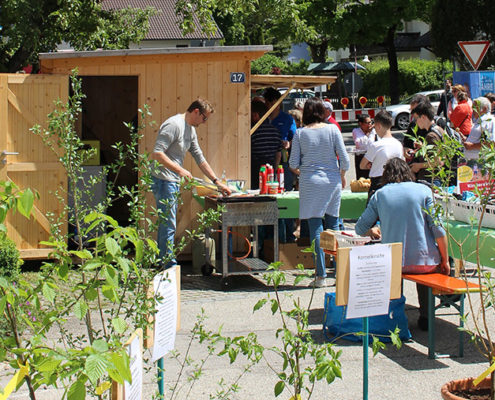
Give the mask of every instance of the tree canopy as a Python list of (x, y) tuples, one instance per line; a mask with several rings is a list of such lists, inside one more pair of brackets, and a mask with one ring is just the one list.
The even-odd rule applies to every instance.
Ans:
[[(443, 59), (452, 59), (453, 57), (467, 69), (471, 69), (470, 65), (457, 44), (458, 41), (481, 40), (488, 40), (492, 42), (488, 52), (481, 64), (479, 69), (485, 69), (491, 66), (495, 65), (495, 47), (492, 45), (495, 40), (495, 8), (492, 1), (484, 0), (436, 0), (432, 10), (432, 27), (431, 29), (434, 53)], [(462, 10), (462, 20), (459, 19), (459, 10)]]
[(214, 19), (224, 34), (226, 44), (231, 45), (254, 44), (258, 45), (269, 44), (273, 45), (275, 49), (282, 47), (288, 49), (293, 41), (302, 40), (315, 36), (314, 32), (308, 27), (304, 13), (311, 1), (306, 0), (177, 0), (176, 5), (176, 13), (181, 16), (183, 21), (181, 27), (184, 33), (192, 32), (193, 28), (193, 13), (197, 16), (204, 31), (211, 34), (215, 31)]
[(358, 1), (343, 5), (334, 14), (333, 27), (334, 31), (333, 40), (330, 46), (334, 48), (343, 48), (357, 44), (366, 45), (381, 45), (385, 48), (389, 64), (389, 80), (390, 96), (393, 103), (398, 102), (400, 93), (397, 54), (394, 41), (397, 32), (403, 30), (403, 21), (409, 21), (417, 19), (423, 20), (428, 19), (428, 11), (431, 7), (432, 0), (374, 0), (368, 4)]
[(403, 27), (403, 21), (420, 20), (429, 20), (429, 13), (434, 0), (377, 0), (371, 1), (357, 0), (353, 1), (341, 0), (179, 0), (176, 5), (176, 9), (184, 18), (184, 27), (192, 18), (193, 9), (198, 9), (204, 26), (208, 26), (208, 20), (214, 12), (226, 37), (227, 44), (273, 44), (289, 39), (294, 43), (305, 42), (309, 45), (313, 61), (322, 62), (326, 61), (328, 47), (336, 49), (350, 47), (354, 44), (381, 45), (385, 48), (390, 65), (389, 74), (391, 96), (393, 101), (399, 101), (398, 63), (394, 40), (397, 34)]
[(101, 8), (101, 0), (2, 0), (0, 7), (0, 72), (16, 72), (31, 63), (36, 71), (38, 63), (38, 53), (52, 51), (62, 42), (66, 42), (77, 50), (82, 50), (127, 48), (131, 42), (138, 42), (144, 38), (148, 29), (148, 17), (157, 11), (151, 8), (142, 10), (129, 8), (118, 11), (106, 11)]

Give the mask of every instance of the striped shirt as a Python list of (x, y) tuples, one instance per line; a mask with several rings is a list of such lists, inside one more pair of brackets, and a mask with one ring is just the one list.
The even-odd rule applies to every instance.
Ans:
[(275, 158), (276, 153), (282, 149), (282, 143), (279, 130), (272, 125), (266, 120), (265, 120), (251, 136), (251, 154), (252, 158), (266, 162), (272, 162)]
[(326, 214), (337, 217), (339, 216), (342, 185), (340, 171), (347, 171), (349, 167), (349, 160), (341, 133), (335, 125), (327, 124), (322, 127), (310, 128), (305, 127), (297, 130), (292, 143), (292, 151), (290, 159), (290, 168), (300, 168), (299, 186), (299, 219), (321, 218)]

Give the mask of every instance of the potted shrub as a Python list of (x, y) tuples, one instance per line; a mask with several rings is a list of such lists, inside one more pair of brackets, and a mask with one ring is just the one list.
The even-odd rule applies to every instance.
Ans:
[[(473, 104), (475, 115), (481, 115), (485, 112), (485, 122), (480, 124), (481, 134), (481, 146), (478, 162), (483, 180), (472, 189), (472, 199), (476, 199), (476, 204), (471, 206), (464, 204), (458, 195), (446, 189), (455, 177), (456, 172), (455, 163), (464, 159), (463, 146), (452, 136), (446, 133), (441, 140), (430, 146), (420, 138), (414, 139), (421, 143), (420, 153), (428, 164), (428, 168), (436, 183), (432, 186), (437, 200), (434, 213), (441, 216), (441, 220), (449, 238), (449, 253), (455, 252), (462, 265), (469, 259), (474, 265), (474, 275), (477, 284), (484, 288), (480, 293), (466, 293), (468, 303), (464, 329), (470, 337), (487, 361), (486, 377), (462, 379), (445, 384), (441, 390), (443, 399), (486, 399), (495, 400), (494, 373), (493, 364), (495, 360), (495, 344), (493, 338), (494, 334), (487, 318), (488, 314), (493, 314), (495, 304), (494, 277), (491, 272), (483, 269), (480, 253), (483, 245), (483, 237), (486, 233), (487, 213), (495, 212), (495, 203), (493, 203), (491, 194), (494, 190), (495, 166), (495, 144), (493, 134), (493, 116), (488, 117), (489, 110), (482, 110), (482, 104), (476, 99)], [(466, 206), (467, 213), (463, 219), (470, 227), (469, 237), (462, 239), (453, 234), (452, 212), (460, 206)], [(466, 173), (468, 179), (476, 170), (474, 166), (470, 171), (468, 163), (458, 171)], [(466, 275), (466, 269), (462, 268), (459, 276), (467, 282), (474, 277)], [(474, 391), (482, 397), (470, 397)], [(468, 238), (472, 246), (467, 249)]]

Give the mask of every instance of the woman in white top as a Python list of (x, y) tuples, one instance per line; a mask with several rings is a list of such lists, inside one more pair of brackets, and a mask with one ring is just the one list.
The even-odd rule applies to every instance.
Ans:
[(359, 114), (357, 117), (359, 127), (353, 129), (352, 134), (356, 149), (354, 158), (355, 162), (356, 179), (369, 177), (369, 169), (360, 169), (360, 163), (370, 144), (374, 142), (377, 138), (373, 123), (373, 122), (368, 114)]

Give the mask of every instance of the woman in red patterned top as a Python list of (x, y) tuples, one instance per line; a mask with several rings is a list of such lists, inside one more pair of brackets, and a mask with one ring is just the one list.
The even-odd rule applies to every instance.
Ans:
[(462, 91), (456, 91), (455, 94), (458, 104), (452, 112), (450, 119), (453, 128), (461, 134), (464, 141), (470, 132), (472, 127), (472, 108), (468, 102), (468, 98), (466, 92)]

